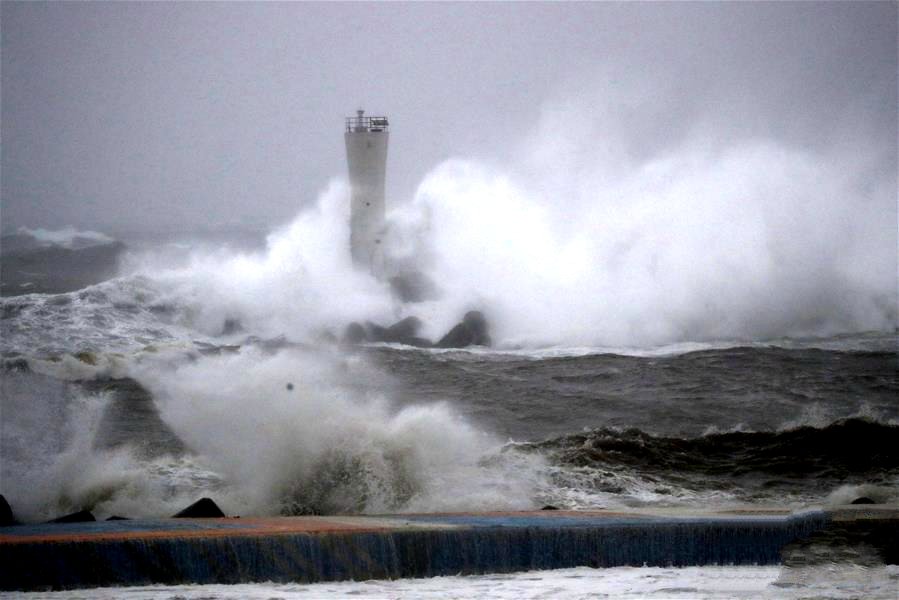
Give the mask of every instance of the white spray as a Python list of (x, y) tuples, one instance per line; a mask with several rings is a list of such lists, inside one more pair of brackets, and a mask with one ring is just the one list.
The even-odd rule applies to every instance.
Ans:
[(349, 194), (344, 183), (332, 183), (315, 206), (269, 237), (267, 252), (256, 255), (208, 255), (195, 257), (189, 268), (153, 274), (173, 286), (173, 295), (192, 298), (191, 325), (213, 334), (227, 317), (243, 319), (259, 334), (310, 335), (325, 328), (338, 332), (349, 321), (371, 319), (387, 322), (409, 313), (422, 317), (432, 339), (442, 334), (469, 308), (484, 308), (493, 326), (493, 337), (502, 346), (647, 346), (690, 341), (751, 340), (888, 329), (896, 325), (897, 247), (895, 181), (875, 174), (890, 150), (847, 143), (819, 150), (799, 149), (771, 139), (731, 139), (699, 129), (652, 152), (634, 150), (615, 102), (633, 98), (612, 98), (586, 109), (587, 100), (548, 104), (534, 131), (505, 166), (454, 158), (435, 167), (423, 180), (411, 202), (393, 202), (388, 248), (395, 262), (413, 266), (427, 273), (441, 289), (440, 299), (398, 309), (386, 285), (351, 267), (348, 246)]

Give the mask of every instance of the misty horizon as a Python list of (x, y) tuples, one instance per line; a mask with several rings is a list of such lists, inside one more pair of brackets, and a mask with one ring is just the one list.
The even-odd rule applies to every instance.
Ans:
[(100, 229), (108, 233), (229, 228), (271, 229), (312, 204), (333, 178), (346, 178), (341, 132), (344, 117), (359, 108), (389, 115), (393, 126), (388, 171), (388, 206), (410, 203), (425, 176), (447, 159), (473, 159), (522, 177), (529, 175), (533, 138), (550, 134), (562, 145), (577, 145), (583, 135), (605, 151), (602, 155), (560, 154), (562, 174), (574, 176), (599, 161), (637, 167), (674, 154), (697, 140), (719, 150), (747, 140), (760, 140), (820, 155), (868, 155), (868, 185), (896, 186), (896, 6), (889, 3), (550, 5), (196, 4), (4, 3), (2, 7), (2, 211), (4, 231), (25, 227)]

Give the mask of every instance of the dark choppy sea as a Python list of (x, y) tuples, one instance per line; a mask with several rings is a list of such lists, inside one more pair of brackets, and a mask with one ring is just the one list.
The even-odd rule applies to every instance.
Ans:
[[(214, 498), (227, 513), (247, 515), (530, 509), (547, 505), (575, 509), (657, 506), (720, 508), (775, 505), (798, 508), (848, 502), (863, 495), (877, 502), (899, 503), (899, 360), (896, 331), (858, 333), (819, 338), (683, 343), (646, 347), (556, 346), (431, 350), (393, 345), (341, 346), (324, 332), (294, 337), (288, 325), (275, 336), (269, 322), (255, 331), (251, 317), (229, 327), (228, 298), (209, 296), (168, 273), (134, 274), (67, 293), (22, 295), (0, 299), (0, 349), (3, 357), (0, 490), (22, 520), (41, 520), (87, 507), (98, 516), (167, 516), (203, 495)], [(578, 575), (577, 571), (547, 578), (549, 587), (528, 588), (524, 580), (505, 579), (510, 589), (537, 595)], [(717, 572), (706, 568), (688, 577), (695, 589)], [(385, 588), (375, 593), (421, 595), (426, 587), (402, 591)], [(250, 586), (240, 594), (291, 593)], [(732, 590), (735, 597), (753, 597), (751, 586)], [(675, 573), (663, 570), (650, 576), (663, 583)], [(447, 594), (460, 583), (433, 583)], [(777, 572), (761, 569), (759, 577), (775, 581)], [(884, 573), (886, 589), (896, 582), (896, 573)], [(628, 579), (627, 570), (602, 576)], [(166, 596), (166, 590), (148, 590), (149, 597)], [(731, 588), (710, 586), (710, 596)], [(224, 598), (236, 590), (208, 592)], [(358, 593), (338, 586), (333, 593)]]
[(201, 495), (217, 496), (230, 512), (252, 514), (506, 509), (542, 507), (588, 508), (654, 505), (725, 506), (744, 504), (802, 505), (851, 500), (857, 495), (888, 502), (899, 499), (899, 386), (895, 333), (869, 333), (828, 338), (732, 344), (685, 344), (651, 349), (559, 348), (533, 350), (427, 350), (398, 346), (345, 347), (330, 343), (311, 345), (282, 337), (263, 339), (244, 332), (225, 339), (190, 330), (184, 323), (190, 308), (158, 302), (150, 279), (120, 279), (67, 294), (3, 298), (3, 492), (25, 517), (40, 519), (86, 506), (101, 514), (164, 515), (180, 503)]

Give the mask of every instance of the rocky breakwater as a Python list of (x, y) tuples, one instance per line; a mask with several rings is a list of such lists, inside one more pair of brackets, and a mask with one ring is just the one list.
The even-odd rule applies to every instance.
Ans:
[(425, 348), (464, 348), (472, 346), (491, 346), (488, 321), (481, 311), (468, 311), (458, 324), (437, 341), (433, 342), (419, 335), (422, 324), (421, 320), (414, 316), (407, 317), (387, 327), (368, 321), (363, 323), (353, 322), (346, 327), (342, 340), (346, 344), (353, 345), (367, 343), (393, 343)]

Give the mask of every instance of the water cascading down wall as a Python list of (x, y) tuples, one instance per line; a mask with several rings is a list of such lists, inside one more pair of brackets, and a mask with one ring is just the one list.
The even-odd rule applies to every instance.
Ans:
[(595, 567), (742, 564), (778, 564), (782, 547), (828, 525), (828, 514), (818, 511), (794, 515), (739, 517), (665, 517), (638, 515), (547, 513), (436, 515), (392, 517), (317, 517), (269, 519), (143, 520), (31, 525), (0, 528), (0, 590), (58, 589), (120, 585), (251, 582), (255, 581), (300, 582), (374, 579), (505, 572), (585, 566)]

